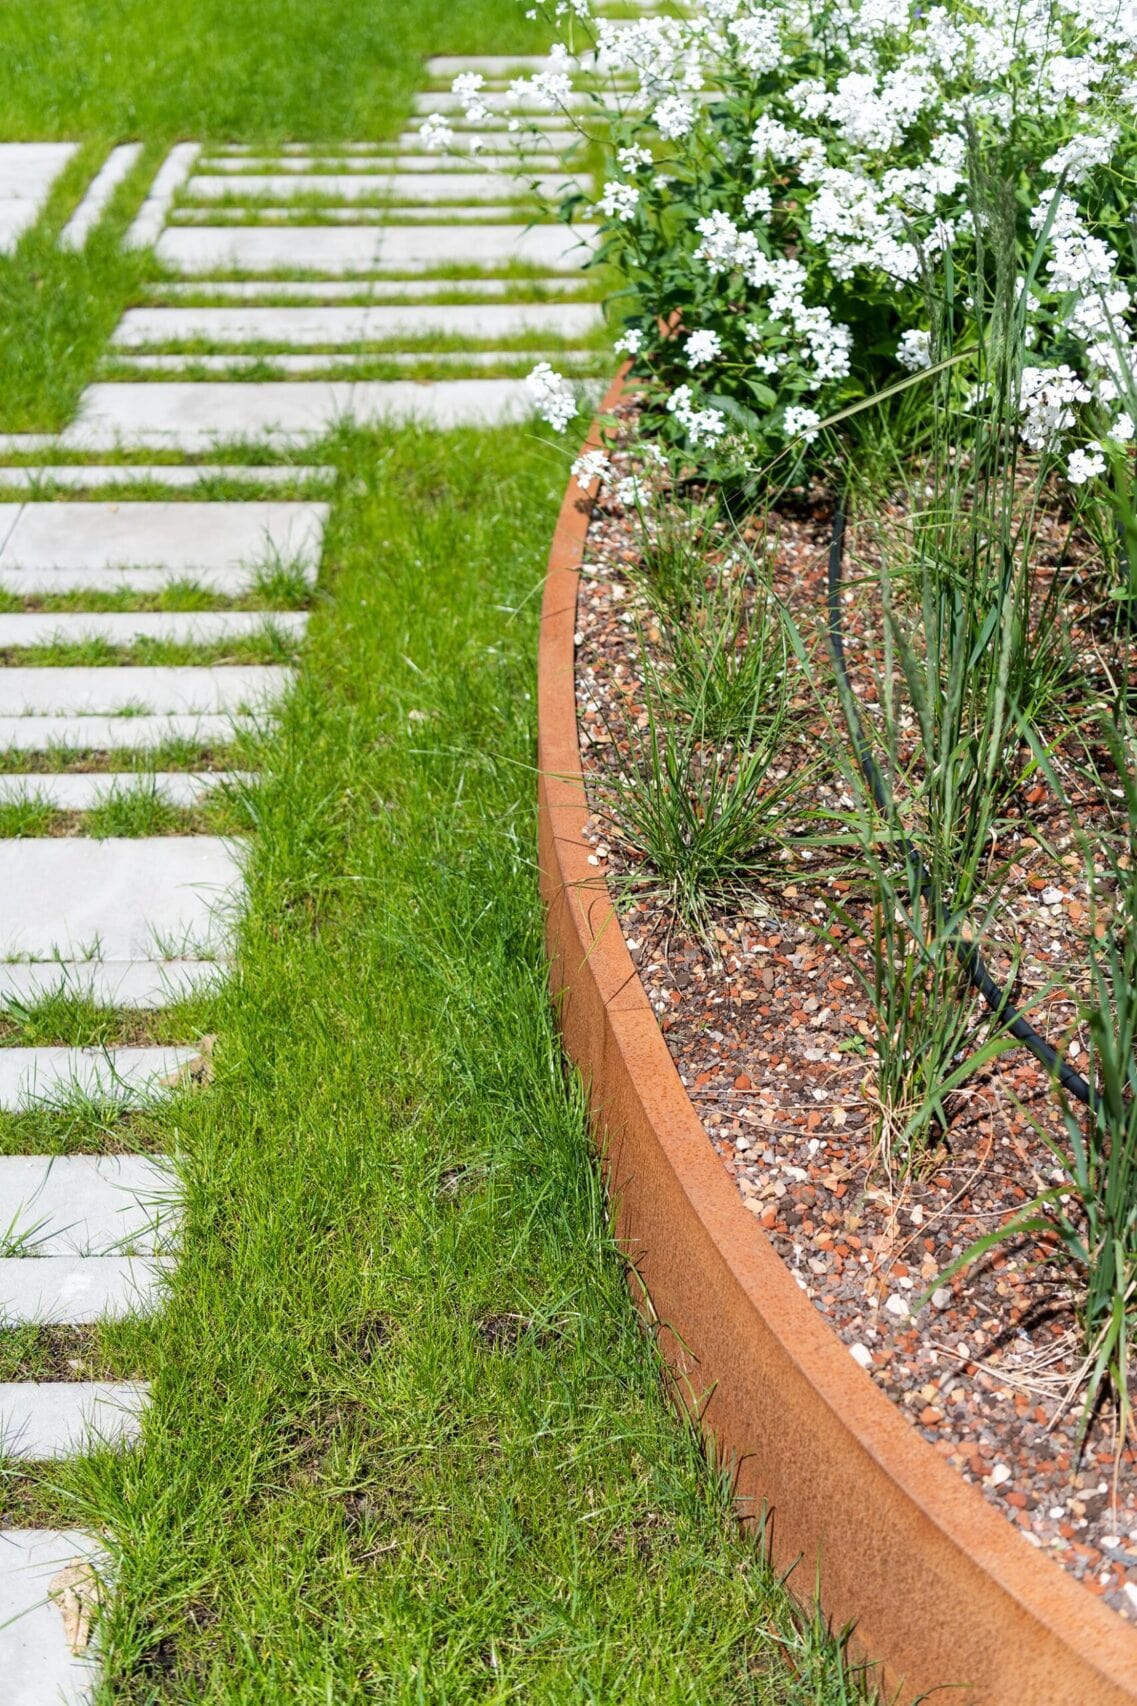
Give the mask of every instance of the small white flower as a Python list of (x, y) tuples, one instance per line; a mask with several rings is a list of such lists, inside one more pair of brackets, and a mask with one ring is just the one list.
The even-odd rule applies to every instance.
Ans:
[(817, 431), (821, 421), (821, 416), (811, 408), (800, 406), (790, 406), (785, 409), (784, 428), (786, 436), (791, 439), (802, 437), (805, 443), (812, 443), (818, 436)]
[(931, 339), (928, 331), (917, 329), (909, 329), (902, 335), (896, 351), (898, 362), (909, 371), (915, 372), (931, 367)]
[(455, 136), (454, 130), (442, 114), (432, 113), (425, 118), (419, 128), (420, 137), (425, 148), (430, 151), (446, 152), (453, 147)]
[(653, 156), (650, 150), (645, 147), (629, 146), (618, 149), (616, 157), (618, 166), (622, 172), (631, 173), (642, 167), (652, 165)]
[(640, 197), (640, 192), (637, 186), (616, 180), (610, 180), (606, 185), (597, 205), (605, 217), (625, 220), (634, 216)]
[(768, 187), (761, 185), (752, 189), (744, 196), (743, 203), (744, 211), (749, 218), (769, 215), (772, 209), (772, 195)]
[(694, 126), (695, 114), (691, 103), (677, 96), (668, 96), (656, 106), (653, 117), (660, 134), (667, 140), (680, 140), (688, 134)]
[(685, 354), (688, 366), (694, 369), (718, 359), (722, 354), (722, 345), (720, 335), (713, 330), (701, 329), (693, 332), (688, 336), (685, 347)]
[(573, 462), (571, 472), (581, 490), (586, 492), (593, 482), (598, 480), (602, 483), (606, 483), (610, 480), (612, 473), (611, 465), (607, 456), (602, 450), (594, 449), (583, 453)]
[(1095, 440), (1087, 449), (1078, 448), (1071, 452), (1067, 461), (1067, 480), (1074, 485), (1082, 485), (1106, 472), (1106, 460)]
[(563, 432), (578, 412), (575, 399), (564, 377), (556, 372), (548, 362), (539, 362), (526, 378), (525, 384), (537, 413), (555, 430)]
[(616, 354), (626, 354), (633, 357), (641, 352), (644, 342), (644, 332), (638, 328), (630, 328), (616, 341), (614, 346)]

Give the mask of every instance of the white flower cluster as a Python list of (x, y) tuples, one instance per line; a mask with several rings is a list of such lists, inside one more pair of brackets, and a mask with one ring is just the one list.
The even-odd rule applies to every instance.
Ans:
[[(686, 17), (592, 19), (587, 0), (551, 0), (543, 9), (573, 28), (544, 71), (512, 85), (518, 109), (567, 106), (584, 34), (592, 43), (594, 74), (607, 78), (612, 171), (594, 206), (604, 225), (605, 256), (637, 281), (633, 325), (616, 348), (645, 360), (664, 393), (663, 412), (693, 451), (718, 442), (727, 428), (716, 394), (732, 395), (776, 436), (811, 442), (820, 419), (880, 380), (881, 350), (894, 351), (897, 371), (920, 374), (933, 364), (925, 294), (950, 250), (958, 279), (966, 275), (976, 239), (971, 155), (1011, 182), (1034, 183), (1035, 226), (1019, 230), (1031, 355), (1021, 394), (1023, 438), (1034, 451), (1065, 455), (1072, 482), (1098, 477), (1115, 448), (1133, 441), (1137, 265), (1123, 225), (1137, 158), (1137, 0), (826, 0), (704, 0)], [(454, 82), (469, 118), (485, 114), (482, 80), (469, 75)], [(442, 116), (422, 126), (427, 146), (451, 146), (452, 130)], [(1042, 236), (1044, 264), (1028, 266), (1031, 244)], [(678, 302), (683, 333), (665, 329)]]
[(576, 399), (566, 379), (554, 370), (548, 362), (542, 361), (535, 366), (525, 380), (526, 389), (537, 414), (558, 432), (563, 432), (574, 418), (577, 412)]

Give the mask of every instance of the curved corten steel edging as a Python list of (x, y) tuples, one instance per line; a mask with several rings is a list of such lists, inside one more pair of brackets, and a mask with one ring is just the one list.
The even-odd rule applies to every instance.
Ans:
[[(1137, 1632), (1031, 1545), (936, 1453), (862, 1371), (802, 1292), (739, 1198), (687, 1097), (639, 980), (582, 830), (588, 811), (579, 750), (574, 672), (574, 632), (578, 582), (592, 501), (571, 482), (551, 549), (542, 613), (539, 658), (540, 864), (552, 982), (566, 1050), (586, 1081), (594, 1127), (602, 1144), (615, 1225), (682, 1398), (735, 1476), (740, 1510), (751, 1521), (763, 1519), (774, 1558), (808, 1598), (818, 1580), (823, 1606), (836, 1626), (855, 1622), (857, 1649), (884, 1664), (885, 1691), (900, 1688), (905, 1701), (926, 1690), (966, 1706), (1120, 1706), (1137, 1704)], [(602, 405), (610, 411), (622, 393), (622, 375)]]

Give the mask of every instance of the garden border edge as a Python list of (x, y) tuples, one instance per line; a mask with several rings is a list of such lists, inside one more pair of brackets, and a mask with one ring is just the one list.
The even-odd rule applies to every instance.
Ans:
[[(584, 1080), (593, 1130), (601, 1147), (615, 1232), (630, 1265), (637, 1299), (655, 1330), (678, 1397), (734, 1478), (736, 1505), (748, 1527), (762, 1526), (774, 1561), (806, 1600), (818, 1586), (823, 1608), (835, 1626), (856, 1625), (856, 1650), (882, 1664), (886, 1696), (931, 1693), (972, 1706), (1137, 1706), (1137, 1632), (1025, 1539), (939, 1456), (859, 1366), (808, 1300), (737, 1194), (688, 1099), (631, 958), (582, 828), (588, 813), (578, 736), (574, 639), (579, 579), (596, 486), (584, 492), (570, 478), (552, 541), (542, 603), (538, 663), (539, 865), (552, 989), (565, 1050)], [(609, 391), (583, 448), (600, 446), (603, 416), (615, 407), (626, 384), (626, 366)]]

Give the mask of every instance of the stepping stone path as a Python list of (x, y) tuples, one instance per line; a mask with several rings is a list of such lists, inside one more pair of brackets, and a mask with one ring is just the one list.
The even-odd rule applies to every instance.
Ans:
[[(84, 814), (129, 806), (133, 792), (177, 810), (207, 810), (222, 790), (256, 785), (230, 754), (249, 718), (261, 726), (290, 686), (288, 668), (244, 663), (145, 664), (140, 645), (245, 646), (269, 629), (299, 647), (309, 618), (296, 608), (317, 580), (334, 468), (226, 459), (237, 445), (279, 455), (317, 444), (340, 421), (491, 425), (530, 413), (523, 377), (538, 359), (593, 381), (608, 370), (599, 306), (582, 270), (595, 233), (549, 221), (511, 172), (514, 142), (506, 122), (508, 81), (546, 62), (519, 57), (430, 60), (412, 118), (395, 142), (273, 149), (177, 143), (146, 184), (140, 144), (125, 141), (108, 152), (59, 235), (65, 248), (80, 249), (111, 207), (136, 198), (126, 245), (152, 248), (166, 276), (124, 313), (72, 423), (59, 434), (0, 434), (0, 555), (0, 754), (0, 809), (67, 812), (69, 833), (0, 839), (0, 1012), (86, 999), (145, 1035), (147, 1016), (215, 987), (225, 977), (241, 902), (241, 846), (221, 835), (93, 836), (82, 831)], [(66, 1154), (0, 1156), (0, 1328), (28, 1322), (70, 1328), (160, 1306), (178, 1229), (177, 1168), (169, 1157)], [(87, 1701), (95, 1674), (88, 1640), (97, 1540), (71, 1531), (0, 1530), (0, 1688), (7, 1706)], [(199, 1041), (188, 1028), (180, 1047), (0, 1046), (0, 1109), (35, 1128), (54, 1111), (99, 1103), (109, 1120), (162, 1095), (205, 1093)], [(21, 1382), (0, 1385), (0, 1457), (36, 1463), (85, 1450), (92, 1440), (139, 1450), (147, 1395), (137, 1383)], [(0, 145), (0, 251), (37, 219), (74, 145)], [(528, 164), (541, 192), (557, 196), (580, 179), (579, 140), (563, 115), (545, 114)], [(462, 71), (482, 72), (490, 118), (476, 129), (456, 109), (449, 82)], [(445, 111), (464, 152), (432, 155), (418, 132), (422, 114)], [(43, 659), (44, 648), (115, 648), (107, 663)]]

